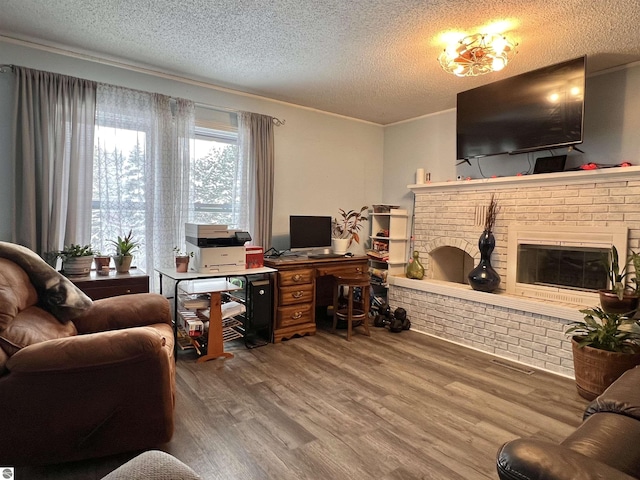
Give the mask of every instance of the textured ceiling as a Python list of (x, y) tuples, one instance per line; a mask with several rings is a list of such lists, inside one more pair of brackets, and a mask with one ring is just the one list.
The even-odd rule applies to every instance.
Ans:
[[(150, 68), (228, 88), (382, 124), (386, 124), (454, 107), (457, 92), (557, 62), (587, 54), (589, 73), (640, 60), (640, 0), (472, 0), (178, 0), (0, 0), (0, 35)], [(496, 22), (502, 22), (501, 30), (519, 42), (518, 53), (505, 70), (476, 78), (458, 78), (441, 71), (436, 59), (444, 47), (442, 36), (447, 31), (475, 33)]]

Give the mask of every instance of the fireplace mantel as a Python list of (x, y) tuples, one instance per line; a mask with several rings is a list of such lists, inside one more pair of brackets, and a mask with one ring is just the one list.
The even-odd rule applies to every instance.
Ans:
[(621, 180), (627, 180), (632, 176), (640, 175), (640, 166), (633, 166), (629, 167), (616, 167), (592, 170), (585, 170), (529, 175), (501, 177), (480, 179), (414, 184), (406, 186), (414, 193), (426, 193), (467, 189), (496, 191), (502, 188), (512, 188), (516, 186), (530, 187), (541, 186), (582, 184), (592, 182), (601, 182)]

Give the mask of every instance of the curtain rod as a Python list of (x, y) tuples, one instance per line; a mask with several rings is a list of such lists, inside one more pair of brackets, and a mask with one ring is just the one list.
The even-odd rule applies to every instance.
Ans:
[[(239, 111), (230, 108), (214, 106), (197, 102), (193, 102), (196, 106), (204, 108), (218, 111), (222, 111), (232, 113), (239, 113)], [(13, 71), (15, 65), (11, 64), (0, 64), (0, 73), (9, 73)], [(273, 122), (276, 126), (281, 126), (286, 124), (286, 120), (281, 120), (276, 117), (271, 117)]]
[[(219, 111), (227, 112), (236, 114), (241, 112), (238, 110), (232, 109), (225, 107), (214, 106), (198, 102), (194, 102), (197, 107), (199, 107), (212, 110)], [(281, 120), (276, 117), (271, 117), (273, 122), (277, 126), (282, 126), (286, 124), (286, 120)]]

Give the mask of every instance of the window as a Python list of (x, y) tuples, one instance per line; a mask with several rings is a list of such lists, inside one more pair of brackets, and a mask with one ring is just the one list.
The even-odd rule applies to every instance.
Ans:
[[(151, 171), (155, 169), (147, 157), (151, 148), (147, 125), (133, 124), (123, 121), (112, 123), (103, 119), (103, 125), (96, 125), (94, 152), (92, 209), (92, 246), (104, 254), (114, 254), (114, 248), (108, 241), (127, 234), (131, 228), (135, 238), (141, 241), (141, 247), (135, 255), (134, 264), (146, 272), (159, 265), (148, 265), (150, 256), (148, 250), (154, 241), (146, 235), (158, 235), (162, 228), (154, 216), (158, 213), (147, 204), (152, 197), (148, 183), (152, 181), (161, 182), (166, 178), (160, 178)], [(191, 158), (187, 167), (189, 171), (187, 216), (188, 222), (225, 224), (232, 228), (247, 228), (238, 224), (237, 187), (240, 171), (238, 164), (237, 132), (200, 126), (195, 128), (195, 138), (191, 143)], [(181, 196), (179, 183), (169, 183), (176, 197)], [(171, 248), (184, 242), (182, 238), (171, 241)], [(155, 263), (162, 262), (169, 252), (159, 254), (164, 257), (151, 262)], [(171, 168), (164, 165), (160, 169)]]
[(224, 131), (201, 127), (196, 127), (195, 149), (191, 169), (192, 203), (193, 207), (189, 213), (190, 220), (194, 223), (210, 223), (227, 225), (231, 228), (241, 228), (237, 223), (237, 216), (233, 214), (236, 210), (236, 187), (238, 175), (238, 156), (237, 133)]
[[(143, 240), (145, 229), (145, 177), (146, 135), (144, 131), (121, 128), (112, 128), (96, 125), (94, 151), (92, 210), (91, 241), (92, 246), (103, 254), (113, 253), (113, 248), (109, 241), (125, 235), (132, 229), (135, 238)], [(144, 269), (145, 257), (144, 242), (142, 240), (142, 249), (136, 255), (136, 264)]]

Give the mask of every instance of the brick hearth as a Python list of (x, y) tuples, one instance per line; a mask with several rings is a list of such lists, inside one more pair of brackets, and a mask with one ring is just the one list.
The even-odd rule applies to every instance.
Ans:
[[(414, 249), (418, 251), (426, 272), (425, 279), (420, 281), (397, 277), (390, 278), (389, 300), (392, 307), (402, 307), (407, 310), (413, 329), (533, 366), (569, 376), (573, 375), (571, 344), (563, 333), (568, 322), (580, 317), (579, 306), (517, 297), (504, 293), (507, 267), (507, 231), (510, 223), (533, 225), (543, 229), (558, 225), (585, 226), (585, 234), (612, 226), (624, 226), (629, 229), (628, 248), (637, 252), (640, 248), (640, 166), (599, 170), (416, 185), (408, 186), (415, 193)], [(477, 224), (478, 208), (487, 205), (494, 191), (501, 207), (494, 231), (496, 246), (492, 256), (492, 264), (503, 280), (500, 290), (493, 294), (472, 291), (470, 286), (434, 280), (430, 252), (441, 246), (456, 247), (473, 257), (474, 265), (479, 261), (477, 242), (483, 228)]]

